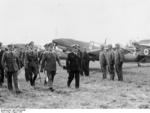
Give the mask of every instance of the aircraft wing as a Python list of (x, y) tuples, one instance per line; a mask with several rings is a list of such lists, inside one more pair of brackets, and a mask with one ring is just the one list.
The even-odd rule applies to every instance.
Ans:
[(124, 56), (125, 55), (129, 53), (132, 53), (133, 51), (129, 49), (121, 48), (123, 52)]
[(99, 54), (101, 50), (99, 49), (95, 49), (97, 50), (91, 50), (87, 52), (89, 55), (91, 61), (99, 60)]
[(147, 48), (150, 48), (150, 45), (148, 44), (141, 44), (139, 45)]

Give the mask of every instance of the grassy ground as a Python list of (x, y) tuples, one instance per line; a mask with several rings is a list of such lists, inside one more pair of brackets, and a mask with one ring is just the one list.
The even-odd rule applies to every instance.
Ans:
[(36, 81), (36, 89), (33, 89), (25, 80), (24, 76), (24, 72), (23, 69), (21, 73), (19, 76), (19, 82), (20, 88), (23, 92), (22, 94), (18, 95), (9, 92), (6, 87), (6, 83), (5, 82), (4, 87), (0, 88), (0, 108), (15, 108), (19, 107), (24, 108), (150, 108), (150, 64), (145, 64), (144, 63), (142, 67), (137, 67), (137, 64), (124, 64), (124, 70), (123, 68), (124, 77), (124, 81), (122, 82), (118, 82), (116, 77), (115, 81), (110, 81), (109, 78), (109, 74), (107, 80), (102, 80), (102, 75), (99, 69), (99, 64), (98, 62), (92, 63), (91, 61), (90, 67), (92, 68), (90, 72), (90, 77), (81, 77), (80, 81), (80, 89), (75, 89), (74, 86), (74, 80), (71, 86), (71, 88), (67, 88), (66, 83), (68, 75), (66, 71), (58, 67), (57, 75), (56, 76), (54, 82), (54, 88), (57, 90), (54, 92), (50, 92), (47, 88), (49, 87), (44, 86), (44, 76), (45, 75), (41, 74), (42, 78), (42, 83), (40, 83), (40, 79)]

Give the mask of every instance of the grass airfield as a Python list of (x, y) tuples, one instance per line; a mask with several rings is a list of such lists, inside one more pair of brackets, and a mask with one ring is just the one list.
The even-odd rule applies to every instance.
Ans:
[(72, 83), (71, 88), (67, 88), (67, 84), (66, 86), (68, 76), (67, 72), (58, 66), (56, 67), (58, 68), (57, 73), (55, 77), (54, 84), (55, 91), (51, 92), (49, 91), (47, 86), (44, 86), (44, 75), (41, 73), (42, 80), (36, 80), (36, 89), (32, 88), (25, 80), (24, 74), (24, 70), (22, 69), (21, 73), (19, 75), (19, 86), (23, 93), (18, 95), (14, 93), (10, 93), (7, 89), (6, 84), (6, 80), (4, 85), (0, 90), (0, 108), (31, 108), (36, 109), (40, 108), (47, 109), (55, 108), (69, 109), (67, 108), (74, 109), (78, 108), (85, 109), (115, 109), (122, 108), (133, 109), (146, 108), (150, 108), (150, 64), (142, 64), (142, 67), (137, 67), (137, 63), (125, 63), (123, 67), (124, 81), (122, 82), (117, 81), (117, 76), (115, 76), (115, 81), (110, 81), (109, 79), (109, 75), (107, 75), (107, 80), (103, 80), (102, 78), (102, 74), (100, 71), (99, 67), (100, 67), (98, 62), (91, 62), (90, 65), (91, 70), (90, 71), (90, 76), (88, 77), (81, 76), (80, 81), (80, 88), (75, 90), (74, 81)]

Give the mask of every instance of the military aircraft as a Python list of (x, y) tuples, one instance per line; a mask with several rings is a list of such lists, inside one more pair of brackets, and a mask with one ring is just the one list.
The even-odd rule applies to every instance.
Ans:
[[(57, 47), (63, 50), (63, 52), (58, 52), (60, 57), (60, 58), (65, 59), (67, 58), (67, 52), (70, 51), (71, 51), (72, 47), (70, 47), (74, 44), (78, 44), (80, 46), (80, 50), (83, 51), (85, 47), (86, 48), (88, 55), (89, 53), (90, 61), (98, 61), (99, 59), (99, 55), (100, 51), (101, 51), (99, 47), (100, 47), (100, 44), (98, 43), (92, 42), (94, 41), (89, 42), (85, 42), (72, 39), (58, 38), (60, 39), (56, 39), (52, 40), (52, 41), (56, 47)], [(138, 65), (139, 67), (141, 62), (142, 63), (150, 62), (150, 39), (149, 41), (147, 40), (143, 40), (135, 43), (131, 43), (133, 44), (133, 47), (131, 48), (120, 48), (123, 50), (124, 58), (124, 62), (130, 63), (128, 62), (134, 62), (138, 63)], [(106, 45), (106, 41), (105, 39), (104, 45)], [(144, 43), (145, 42), (147, 43)]]
[(99, 43), (89, 42), (85, 42), (72, 39), (67, 39), (62, 38), (58, 39), (55, 39), (51, 41), (54, 43), (55, 47), (57, 47), (63, 50), (63, 52), (67, 53), (68, 52), (72, 50), (72, 45), (74, 44), (78, 44), (80, 46), (80, 50), (82, 51), (86, 48), (87, 51), (89, 55), (90, 59), (90, 60), (94, 61), (100, 59), (98, 57), (100, 50), (99, 51), (100, 44)]
[(83, 51), (85, 47), (87, 51), (95, 49), (99, 49), (100, 44), (98, 43), (92, 42), (94, 41), (89, 42), (85, 42), (72, 39), (69, 39), (61, 38), (59, 39), (55, 39), (51, 41), (59, 48), (63, 49), (64, 52), (69, 51), (73, 48), (71, 46), (74, 44), (78, 44), (80, 46), (80, 50)]
[[(52, 41), (56, 47), (57, 47), (63, 50), (63, 52), (71, 51), (72, 47), (70, 47), (74, 44), (78, 44), (80, 46), (80, 50), (83, 51), (84, 49), (85, 47), (90, 58), (90, 61), (95, 61), (97, 60), (98, 62), (99, 58), (99, 54), (101, 50), (100, 49), (100, 45), (102, 44), (93, 41), (89, 42), (85, 42), (72, 39), (71, 39), (59, 38), (61, 39), (56, 39), (52, 40)], [(133, 61), (133, 57), (134, 58), (133, 56), (130, 60), (130, 55), (127, 55), (127, 57), (126, 61), (131, 61), (129, 60)], [(130, 52), (129, 50), (122, 48), (124, 54), (126, 54)], [(104, 41), (103, 45), (106, 45), (106, 39), (105, 42)], [(135, 58), (134, 61), (136, 60)]]

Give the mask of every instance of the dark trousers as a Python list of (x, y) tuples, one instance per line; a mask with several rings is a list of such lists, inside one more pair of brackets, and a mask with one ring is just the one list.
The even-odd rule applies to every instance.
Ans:
[(0, 84), (1, 86), (4, 82), (4, 69), (2, 68), (0, 68)]
[(88, 76), (89, 76), (89, 61), (83, 60), (82, 64), (82, 68), (85, 75)]
[(34, 86), (35, 85), (35, 81), (37, 77), (38, 71), (39, 70), (34, 67), (30, 67), (28, 68), (29, 78), (31, 86)]
[(17, 72), (7, 72), (7, 85), (9, 90), (13, 90), (12, 82), (12, 78), (13, 76), (13, 80), (14, 86), (16, 91), (19, 91), (18, 84), (18, 77)]
[(74, 78), (75, 76), (75, 87), (78, 88), (79, 88), (79, 84), (80, 80), (79, 71), (70, 71), (69, 74), (67, 84), (69, 88), (72, 81)]
[(110, 80), (114, 80), (115, 75), (114, 68), (114, 64), (108, 64), (108, 71), (110, 75)]
[(27, 68), (25, 68), (25, 77), (26, 81), (29, 81), (30, 80), (29, 73), (29, 69)]
[(47, 71), (48, 83), (49, 88), (52, 88), (53, 86), (54, 77), (56, 73), (56, 71)]
[(119, 81), (123, 81), (122, 66), (124, 64), (121, 62), (122, 63), (117, 63), (115, 64), (115, 68), (118, 78)]
[(106, 79), (107, 77), (106, 71), (107, 72), (106, 64), (101, 64), (101, 70), (103, 75), (103, 79)]

